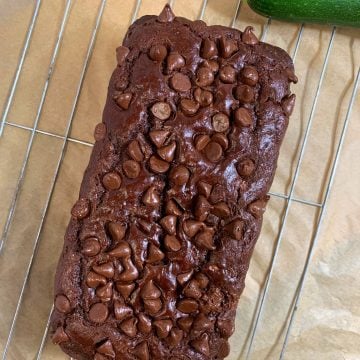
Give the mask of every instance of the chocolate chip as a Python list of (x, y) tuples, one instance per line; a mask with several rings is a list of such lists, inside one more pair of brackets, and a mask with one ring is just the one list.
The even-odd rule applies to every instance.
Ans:
[(220, 358), (224, 358), (228, 356), (230, 353), (230, 346), (227, 340), (223, 339), (221, 339), (219, 344), (218, 347), (218, 355)]
[(102, 303), (96, 303), (91, 306), (88, 316), (89, 316), (89, 320), (96, 323), (104, 323), (106, 320), (109, 314), (108, 306)]
[(169, 118), (171, 114), (171, 108), (169, 104), (165, 102), (157, 102), (151, 107), (151, 111), (153, 115), (157, 118), (161, 120), (165, 120)]
[(138, 177), (140, 173), (140, 167), (139, 163), (133, 160), (126, 160), (123, 164), (123, 170), (125, 174), (128, 178), (134, 179)]
[(224, 319), (218, 318), (217, 320), (217, 324), (216, 324), (219, 331), (222, 336), (228, 338), (234, 333), (235, 329), (234, 321), (231, 319)]
[(90, 271), (87, 275), (86, 279), (86, 283), (88, 287), (92, 288), (96, 288), (100, 285), (105, 285), (107, 282), (106, 277), (105, 277), (94, 272)]
[(241, 240), (242, 239), (242, 235), (243, 227), (244, 226), (243, 221), (239, 219), (236, 219), (234, 220), (225, 226), (225, 228), (230, 235), (231, 236), (235, 239), (237, 240)]
[(236, 40), (232, 39), (226, 39), (225, 37), (221, 37), (220, 40), (219, 44), (220, 46), (221, 56), (225, 58), (228, 58), (238, 50), (238, 48)]
[(134, 348), (133, 354), (140, 360), (149, 360), (150, 358), (147, 342), (145, 341), (142, 342)]
[(255, 94), (253, 88), (247, 85), (240, 85), (235, 88), (235, 98), (241, 102), (242, 103), (250, 103), (254, 101), (255, 99)]
[(205, 223), (195, 220), (185, 220), (183, 223), (183, 228), (184, 232), (187, 236), (191, 237), (195, 236), (200, 229), (203, 228), (204, 224)]
[(215, 215), (221, 218), (225, 218), (229, 216), (230, 214), (230, 209), (228, 205), (224, 202), (220, 202), (214, 205), (211, 212)]
[(165, 212), (168, 215), (174, 215), (178, 216), (182, 215), (182, 211), (180, 210), (178, 206), (174, 200), (171, 199), (167, 202)]
[(175, 252), (180, 250), (181, 248), (181, 243), (177, 238), (176, 236), (172, 235), (166, 235), (164, 241), (165, 248), (169, 251), (173, 251)]
[(164, 160), (168, 162), (174, 161), (173, 160), (175, 155), (176, 147), (176, 142), (171, 142), (170, 144), (162, 147), (158, 149), (158, 155)]
[(157, 336), (161, 339), (166, 338), (168, 335), (170, 331), (173, 326), (173, 324), (171, 320), (155, 320), (153, 323), (153, 325), (156, 330)]
[(115, 99), (116, 103), (124, 110), (127, 110), (129, 107), (130, 103), (132, 99), (132, 94), (130, 93), (124, 93), (116, 96)]
[(196, 75), (196, 84), (201, 87), (205, 87), (210, 85), (213, 83), (214, 79), (214, 75), (211, 69), (207, 67), (200, 67), (197, 72)]
[(217, 73), (219, 69), (219, 65), (217, 61), (213, 60), (207, 60), (202, 63), (202, 66), (208, 67), (215, 73)]
[(65, 332), (62, 326), (61, 326), (59, 327), (58, 327), (52, 337), (52, 342), (57, 345), (61, 343), (69, 341), (69, 337), (68, 336)]
[(217, 47), (215, 41), (208, 39), (204, 39), (202, 42), (200, 54), (202, 58), (209, 59), (217, 55)]
[(289, 80), (294, 83), (296, 84), (298, 81), (298, 79), (296, 75), (295, 74), (293, 69), (288, 68), (286, 69), (286, 73), (287, 75)]
[(287, 116), (290, 116), (292, 113), (295, 105), (296, 95), (294, 94), (285, 97), (282, 101), (281, 105), (284, 112)]
[(177, 323), (179, 327), (179, 328), (188, 333), (190, 330), (193, 322), (193, 318), (191, 317), (185, 317), (178, 319)]
[(200, 106), (205, 107), (211, 105), (213, 101), (213, 96), (211, 92), (207, 90), (204, 90), (198, 87), (194, 91), (194, 97), (198, 104), (199, 102)]
[(198, 304), (196, 300), (192, 299), (182, 299), (184, 300), (180, 300), (177, 304), (177, 309), (182, 312), (186, 314), (189, 314), (194, 312), (197, 311), (198, 308)]
[(177, 328), (172, 328), (174, 329), (171, 329), (168, 339), (168, 343), (171, 347), (175, 347), (180, 344), (183, 338), (183, 331)]
[(196, 339), (191, 341), (191, 344), (194, 349), (198, 352), (206, 356), (210, 356), (210, 354), (209, 339), (208, 334), (205, 333), (200, 336), (200, 337)]
[(181, 73), (176, 73), (171, 77), (170, 82), (170, 86), (175, 90), (179, 92), (185, 92), (191, 89), (191, 82), (188, 76), (185, 75)]
[(134, 317), (128, 319), (123, 321), (119, 326), (122, 331), (129, 337), (131, 338), (136, 336), (137, 332), (137, 328), (136, 325), (138, 320)]
[(95, 126), (94, 133), (94, 138), (96, 141), (100, 141), (104, 139), (106, 134), (106, 125), (103, 123), (99, 123)]
[(229, 127), (229, 119), (227, 115), (223, 113), (216, 113), (212, 118), (212, 123), (213, 127), (216, 132), (225, 132)]
[(95, 265), (94, 264), (93, 269), (96, 273), (101, 275), (107, 278), (113, 278), (114, 274), (114, 267), (112, 262), (108, 262), (100, 265)]
[(168, 215), (166, 216), (160, 220), (160, 224), (168, 234), (173, 235), (176, 233), (176, 229), (177, 217), (173, 215)]
[(245, 66), (241, 71), (241, 80), (246, 84), (251, 86), (255, 86), (257, 84), (259, 77), (258, 71), (257, 71), (255, 67), (251, 66)]
[(221, 81), (225, 83), (229, 83), (230, 84), (235, 82), (236, 80), (236, 72), (234, 68), (232, 66), (228, 65), (220, 69), (219, 76)]
[(100, 298), (101, 301), (105, 302), (110, 301), (113, 293), (113, 289), (112, 288), (113, 284), (110, 282), (105, 285), (97, 288), (96, 292), (96, 296)]
[(162, 306), (162, 301), (159, 299), (152, 299), (150, 300), (144, 300), (144, 306), (145, 310), (148, 314), (152, 316), (156, 314), (161, 310)]
[(181, 68), (185, 65), (185, 60), (180, 54), (176, 52), (173, 52), (169, 54), (167, 58), (167, 67), (169, 71), (177, 70)]
[(152, 228), (152, 224), (142, 219), (138, 219), (138, 223), (139, 227), (144, 233), (148, 234), (150, 233)]
[(117, 258), (123, 258), (131, 255), (131, 250), (130, 246), (127, 242), (123, 241), (120, 241), (115, 248), (110, 251), (108, 254)]
[(115, 358), (115, 352), (113, 348), (112, 344), (110, 340), (108, 340), (106, 341), (96, 349), (98, 353), (108, 356), (112, 358)]
[(211, 141), (218, 143), (223, 149), (224, 150), (228, 149), (229, 145), (229, 141), (226, 135), (222, 133), (216, 133), (211, 137)]
[(146, 191), (143, 196), (142, 200), (145, 205), (152, 206), (156, 206), (160, 204), (160, 198), (157, 192), (156, 193), (156, 189), (154, 186), (150, 186)]
[(139, 143), (137, 140), (134, 140), (130, 142), (128, 146), (128, 152), (131, 158), (136, 161), (139, 162), (143, 161), (144, 160), (144, 156)]
[(102, 182), (104, 186), (107, 190), (116, 190), (120, 188), (121, 184), (122, 183), (121, 178), (117, 173), (113, 172), (109, 172), (103, 176)]
[(156, 45), (154, 45), (150, 48), (149, 52), (149, 56), (152, 60), (160, 62), (164, 60), (167, 55), (167, 50), (165, 46), (160, 44)]
[(189, 99), (182, 99), (180, 103), (180, 105), (182, 112), (186, 115), (191, 116), (195, 115), (198, 110), (200, 106), (199, 103)]
[(114, 222), (110, 222), (108, 225), (108, 230), (112, 239), (114, 242), (118, 242), (124, 238), (125, 237), (126, 229), (126, 225)]
[(190, 271), (185, 273), (183, 273), (178, 275), (177, 277), (177, 281), (178, 281), (180, 285), (184, 285), (185, 283), (191, 279), (193, 272), (193, 270)]
[(137, 279), (139, 275), (139, 273), (137, 269), (133, 263), (130, 257), (131, 256), (124, 258), (122, 261), (122, 263), (124, 267), (124, 271), (120, 274), (118, 278), (120, 281), (129, 282)]
[(139, 331), (143, 333), (144, 334), (148, 334), (152, 331), (151, 330), (152, 325), (151, 320), (149, 317), (142, 313), (141, 312), (138, 316), (138, 324), (137, 324)]
[(70, 312), (71, 311), (71, 307), (69, 299), (64, 295), (57, 295), (55, 301), (55, 308), (60, 312), (65, 314)]
[[(157, 19), (160, 23), (164, 23), (171, 22), (174, 20), (175, 16), (169, 4), (164, 5), (164, 9), (162, 11), (159, 15)], [(141, 359), (139, 360), (144, 360), (142, 359)]]
[(209, 283), (209, 279), (205, 274), (201, 273), (197, 273), (194, 277), (198, 283), (201, 289), (205, 289), (208, 285)]
[(74, 205), (72, 208), (71, 213), (72, 216), (78, 219), (83, 219), (89, 215), (90, 211), (90, 202), (89, 200), (84, 198), (80, 198)]
[(116, 283), (116, 288), (118, 292), (122, 295), (125, 300), (128, 298), (134, 289), (135, 288), (135, 284), (126, 284)]
[(209, 312), (220, 312), (222, 307), (222, 302), (224, 301), (224, 297), (220, 289), (218, 288), (213, 288), (211, 289), (210, 289), (206, 297), (207, 297), (207, 303), (204, 309), (204, 311)]
[(239, 127), (247, 127), (252, 125), (252, 117), (248, 109), (244, 108), (245, 107), (241, 107), (237, 109), (236, 108), (234, 115), (234, 124)]
[(253, 30), (254, 30), (252, 26), (247, 26), (242, 34), (242, 41), (246, 44), (251, 45), (255, 45), (259, 42), (256, 36), (254, 35)]
[(165, 256), (163, 252), (156, 246), (152, 244), (150, 244), (148, 248), (148, 253), (147, 262), (149, 263), (153, 263), (161, 261)]
[(208, 318), (204, 313), (200, 313), (194, 320), (193, 325), (193, 331), (199, 335), (203, 332), (208, 331), (213, 331), (214, 324), (213, 321)]
[(114, 304), (114, 310), (115, 318), (120, 321), (125, 319), (133, 315), (133, 311), (131, 307), (127, 306), (119, 301), (115, 301)]
[(84, 242), (82, 246), (82, 251), (80, 252), (86, 256), (87, 256), (91, 257), (96, 255), (100, 252), (101, 248), (99, 241), (98, 242), (97, 238), (91, 237), (93, 238), (88, 238), (84, 240)]
[(254, 217), (258, 219), (262, 217), (263, 213), (264, 213), (266, 208), (267, 200), (260, 199), (258, 200), (257, 200), (248, 205), (248, 210)]
[(210, 204), (204, 195), (200, 195), (197, 199), (194, 210), (194, 214), (197, 220), (198, 219), (200, 221), (204, 221), (207, 217), (211, 208), (211, 206)]
[(184, 166), (183, 165), (179, 165), (177, 166), (172, 168), (170, 172), (169, 177), (170, 182), (176, 185), (181, 186), (186, 184), (189, 179), (190, 175), (190, 173), (188, 169)]
[(123, 64), (125, 62), (126, 58), (128, 55), (130, 51), (129, 48), (128, 48), (124, 46), (119, 46), (116, 50), (116, 54), (117, 62), (119, 66)]
[(150, 168), (153, 172), (161, 174), (166, 172), (168, 171), (170, 166), (169, 163), (161, 159), (158, 156), (152, 155), (149, 160), (149, 164)]
[(149, 132), (149, 136), (152, 141), (155, 145), (155, 146), (159, 148), (160, 147), (163, 145), (169, 134), (169, 131), (163, 130), (154, 130)]
[(205, 134), (200, 134), (202, 135), (198, 135), (195, 139), (195, 147), (198, 151), (202, 151), (210, 141), (210, 137), (209, 136)]
[(255, 163), (250, 159), (244, 159), (238, 164), (237, 169), (238, 172), (240, 176), (247, 177), (249, 176), (254, 172), (255, 168)]
[(217, 162), (222, 157), (223, 151), (221, 146), (216, 142), (214, 142), (212, 141), (208, 143), (205, 148), (205, 154), (209, 161), (210, 160), (212, 162)]
[(198, 247), (203, 248), (207, 250), (213, 250), (215, 249), (213, 237), (214, 237), (214, 229), (210, 228), (205, 228), (205, 229), (198, 233), (195, 238), (195, 242)]
[(144, 284), (143, 288), (142, 286), (141, 293), (140, 292), (142, 299), (147, 300), (157, 299), (160, 298), (161, 294), (161, 292), (157, 286), (155, 285), (154, 284), (152, 280), (149, 281)]
[(210, 194), (212, 189), (212, 185), (209, 184), (203, 181), (199, 181), (197, 185), (199, 193), (199, 194), (203, 195), (207, 198), (208, 198)]
[(202, 295), (202, 293), (198, 283), (196, 280), (191, 280), (186, 286), (183, 291), (184, 295), (187, 297), (196, 299), (200, 299), (200, 298)]

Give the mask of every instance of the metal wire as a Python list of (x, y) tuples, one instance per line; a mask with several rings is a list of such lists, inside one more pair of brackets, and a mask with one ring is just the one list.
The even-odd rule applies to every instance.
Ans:
[(348, 127), (360, 80), (360, 67), (359, 67), (356, 79), (354, 85), (347, 112), (338, 144), (335, 155), (326, 189), (323, 205), (320, 211), (319, 219), (316, 228), (315, 233), (312, 239), (309, 252), (304, 266), (299, 286), (296, 295), (285, 337), (280, 356), (280, 360), (284, 358), (286, 347), (288, 343), (291, 330), (298, 308), (305, 281), (313, 255), (315, 249), (319, 240), (319, 236), (324, 219), (330, 194), (334, 181), (336, 172)]
[(205, 12), (206, 6), (207, 6), (208, 0), (203, 0), (202, 6), (200, 12), (198, 19), (201, 20), (203, 20)]
[(137, 0), (134, 12), (131, 20), (131, 24), (134, 23), (134, 22), (137, 18), (138, 14), (141, 4), (142, 0)]
[(237, 3), (233, 19), (232, 20), (230, 25), (233, 29), (237, 19), (240, 12), (240, 11), (242, 0), (238, 0), (238, 3)]
[(32, 18), (28, 29), (23, 48), (15, 74), (14, 78), (8, 98), (5, 106), (0, 125), (0, 137), (2, 136), (3, 130), (10, 108), (12, 104), (17, 85), (20, 75), (24, 62), (29, 46), (35, 25), (38, 15), (41, 3), (41, 0), (37, 0), (34, 10)]
[[(250, 359), (252, 348), (258, 327), (260, 321), (272, 276), (274, 267), (282, 240), (287, 220), (289, 214), (295, 188), (306, 147), (313, 121), (316, 108), (326, 70), (332, 47), (336, 31), (335, 26), (333, 28), (328, 46), (315, 95), (307, 125), (302, 143), (299, 157), (297, 163), (288, 198), (286, 204), (278, 235), (275, 243), (275, 247), (270, 266), (261, 297), (260, 306), (257, 312), (254, 325), (252, 331), (249, 345), (246, 357), (246, 360)], [(297, 50), (294, 53), (296, 54)]]
[[(17, 201), (19, 192), (22, 184), (25, 172), (33, 142), (38, 121), (40, 117), (43, 105), (45, 100), (49, 82), (51, 78), (58, 53), (59, 47), (61, 42), (68, 17), (71, 3), (72, 0), (68, 0), (66, 4), (58, 36), (48, 70), (48, 76), (46, 81), (44, 87), (35, 121), (31, 134), (26, 153), (25, 157), (15, 191), (11, 206), (2, 237), (0, 244), (0, 254), (7, 236), (8, 230), (13, 217), (16, 206)], [(3, 359), (6, 359), (8, 348), (10, 344), (14, 329), (17, 317), (20, 309), (21, 303), (18, 303), (15, 312), (8, 336), (3, 353)], [(22, 297), (24, 288), (23, 286), (20, 296), (22, 300)]]
[(59, 159), (55, 171), (52, 181), (50, 190), (46, 201), (44, 210), (41, 217), (40, 225), (38, 229), (29, 263), (25, 275), (23, 283), (12, 322), (10, 330), (3, 354), (3, 360), (5, 360), (15, 326), (22, 302), (26, 286), (28, 281), (35, 255), (36, 255), (39, 242), (40, 234), (41, 234), (44, 222), (52, 196), (62, 161), (64, 157), (66, 145), (66, 140), (69, 134), (77, 106), (78, 101), (89, 62), (95, 42), (96, 37), (106, 2), (106, 0), (102, 0), (98, 13), (95, 24), (89, 44), (83, 67), (81, 73), (79, 82), (69, 119), (67, 125)]
[(25, 174), (34, 140), (36, 131), (38, 124), (40, 118), (47, 94), (48, 89), (56, 62), (60, 46), (63, 36), (72, 0), (67, 0), (60, 28), (55, 45), (49, 66), (48, 71), (48, 75), (44, 85), (39, 105), (37, 111), (27, 148), (24, 159), (17, 182), (10, 208), (5, 224), (0, 241), (0, 256), (8, 235), (8, 234), (13, 218), (17, 204), (18, 198), (24, 179)]

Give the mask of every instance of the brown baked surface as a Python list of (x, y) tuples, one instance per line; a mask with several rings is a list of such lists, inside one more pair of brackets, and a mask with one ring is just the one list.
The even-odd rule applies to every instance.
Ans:
[(159, 16), (144, 16), (130, 27), (122, 46), (117, 49), (118, 65), (112, 75), (102, 122), (94, 129), (96, 142), (81, 187), (79, 199), (74, 205), (55, 279), (55, 308), (51, 322), (54, 342), (75, 359), (150, 359), (163, 360), (224, 359), (229, 353), (228, 339), (234, 331), (234, 317), (252, 252), (258, 237), (267, 200), (267, 194), (273, 179), (280, 146), (296, 97), (290, 94), (290, 82), (296, 82), (292, 61), (285, 51), (258, 41), (249, 27), (244, 32), (220, 26), (207, 26), (204, 22), (175, 17), (167, 6)]

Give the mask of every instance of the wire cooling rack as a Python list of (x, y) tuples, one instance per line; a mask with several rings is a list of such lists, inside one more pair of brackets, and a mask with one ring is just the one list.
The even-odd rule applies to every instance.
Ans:
[[(80, 72), (79, 78), (68, 119), (63, 134), (42, 130), (39, 125), (49, 93), (49, 89), (66, 31), (73, 0), (66, 0), (62, 9), (62, 16), (52, 53), (35, 118), (32, 127), (10, 120), (10, 111), (16, 104), (15, 100), (18, 87), (37, 24), (40, 11), (45, 1), (36, 0), (14, 76), (9, 87), (10, 91), (4, 103), (0, 126), (0, 152), (8, 135), (6, 129), (11, 128), (21, 129), (28, 134), (24, 141), (23, 157), (19, 158), (18, 171), (14, 180), (16, 185), (11, 189), (11, 197), (4, 221), (0, 242), (0, 262), (4, 262), (3, 253), (6, 246), (10, 246), (9, 239), (16, 215), (20, 208), (22, 190), (26, 183), (29, 165), (32, 160), (37, 135), (41, 135), (57, 141), (56, 159), (50, 177), (49, 186), (44, 197), (34, 238), (31, 243), (31, 250), (24, 260), (25, 265), (19, 284), (19, 292), (15, 300), (15, 305), (9, 308), (1, 308), (0, 312), (9, 313), (8, 322), (2, 325), (2, 333), (5, 337), (1, 342), (2, 359), (53, 359), (53, 355), (46, 355), (43, 350), (49, 346), (49, 321), (53, 308), (49, 306), (47, 320), (39, 323), (42, 328), (39, 343), (31, 346), (37, 351), (29, 355), (17, 350), (30, 344), (18, 342), (18, 337), (14, 339), (17, 330), (19, 317), (24, 308), (31, 311), (25, 300), (30, 281), (34, 281), (33, 269), (36, 263), (40, 244), (47, 241), (43, 236), (44, 226), (52, 207), (54, 194), (69, 144), (91, 148), (93, 144), (83, 139), (70, 136), (84, 82), (88, 74), (88, 69), (96, 42), (97, 35), (101, 27), (104, 10), (111, 5), (111, 1), (103, 0), (96, 3), (98, 7)], [(279, 211), (279, 228), (274, 239), (274, 245), (271, 258), (264, 282), (258, 294), (258, 301), (241, 352), (231, 354), (231, 359), (261, 359), (254, 356), (254, 347), (263, 323), (264, 309), (267, 303), (279, 254), (279, 250), (284, 238), (285, 229), (289, 226), (289, 214), (295, 203), (308, 208), (315, 209), (315, 219), (313, 228), (304, 237), (309, 238), (309, 249), (300, 268), (299, 282), (287, 316), (283, 319), (285, 328), (279, 353), (266, 357), (270, 359), (286, 359), (287, 346), (292, 333), (293, 326), (302, 297), (304, 285), (321, 230), (321, 226), (326, 216), (326, 211), (352, 111), (357, 94), (359, 82), (359, 70), (351, 80), (352, 88), (345, 117), (339, 120), (343, 126), (336, 142), (332, 144), (332, 162), (329, 168), (327, 179), (321, 190), (321, 201), (310, 200), (296, 195), (296, 188), (299, 178), (300, 169), (304, 159), (314, 120), (337, 29), (333, 26), (327, 45), (327, 49), (323, 58), (311, 103), (311, 109), (303, 124), (304, 130), (301, 135), (299, 150), (296, 155), (294, 169), (289, 180), (288, 193), (270, 192), (271, 196), (282, 201), (282, 212)], [(307, 24), (302, 24), (298, 29), (291, 55), (295, 63)], [(245, 5), (241, 0), (234, 2), (234, 12), (229, 26), (240, 27), (237, 23)], [(131, 2), (133, 7), (129, 22), (135, 21), (143, 4), (141, 0)], [(199, 4), (198, 19), (204, 19), (211, 1), (204, 0)], [(265, 40), (271, 25), (271, 19), (263, 19), (261, 41)], [(65, 355), (58, 354), (56, 359), (66, 359)], [(172, 0), (169, 5), (176, 6), (176, 1)], [(4, 281), (12, 282), (12, 278), (8, 277)], [(65, 222), (68, 216), (64, 214)]]

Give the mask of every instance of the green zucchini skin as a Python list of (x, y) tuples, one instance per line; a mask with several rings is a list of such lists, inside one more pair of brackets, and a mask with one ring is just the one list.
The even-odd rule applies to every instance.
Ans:
[(326, 23), (327, 24), (345, 26), (360, 27), (360, 0), (248, 0), (249, 6), (255, 11), (265, 16), (280, 20), (299, 22)]

